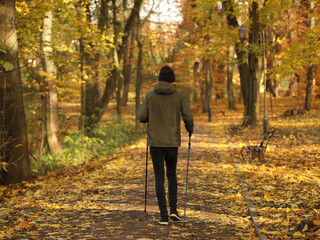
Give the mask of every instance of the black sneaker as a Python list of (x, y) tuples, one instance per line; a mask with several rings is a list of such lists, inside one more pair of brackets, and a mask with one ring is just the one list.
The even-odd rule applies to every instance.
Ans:
[(161, 220), (159, 222), (160, 225), (168, 225), (169, 223), (168, 218), (161, 218)]
[(175, 213), (171, 213), (170, 216), (169, 216), (172, 221), (180, 221), (181, 219), (181, 218), (176, 211)]

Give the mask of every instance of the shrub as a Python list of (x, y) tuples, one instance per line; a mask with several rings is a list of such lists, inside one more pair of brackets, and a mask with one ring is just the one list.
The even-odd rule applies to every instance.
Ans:
[(71, 166), (78, 165), (82, 163), (114, 153), (117, 148), (131, 143), (136, 140), (141, 134), (141, 132), (135, 132), (134, 126), (127, 124), (110, 124), (100, 123), (96, 128), (91, 131), (90, 136), (86, 136), (78, 131), (70, 131), (68, 136), (66, 136), (62, 142), (63, 151), (62, 154), (57, 154), (47, 151), (46, 150), (40, 162), (33, 163), (33, 171), (38, 174), (42, 175), (49, 171), (60, 169)]

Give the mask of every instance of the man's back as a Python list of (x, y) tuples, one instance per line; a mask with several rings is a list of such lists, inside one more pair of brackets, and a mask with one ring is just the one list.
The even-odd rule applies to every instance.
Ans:
[(181, 141), (180, 118), (180, 113), (181, 113), (184, 121), (189, 132), (193, 125), (193, 119), (191, 110), (185, 94), (176, 90), (175, 86), (167, 82), (160, 81), (153, 91), (149, 92), (139, 111), (139, 118), (141, 122), (148, 122), (148, 145), (156, 147), (176, 147), (180, 146)]

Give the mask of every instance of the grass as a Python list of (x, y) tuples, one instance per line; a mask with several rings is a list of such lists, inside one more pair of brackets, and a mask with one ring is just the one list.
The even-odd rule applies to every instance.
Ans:
[(142, 130), (136, 132), (135, 128), (132, 124), (126, 123), (119, 124), (117, 123), (106, 124), (106, 122), (102, 120), (88, 137), (79, 131), (74, 130), (70, 130), (63, 140), (62, 145), (63, 150), (62, 154), (52, 153), (46, 149), (45, 153), (40, 161), (33, 162), (32, 169), (35, 174), (43, 175), (50, 171), (61, 169), (68, 167), (77, 165), (112, 154), (124, 145), (128, 145), (138, 139), (144, 131)]

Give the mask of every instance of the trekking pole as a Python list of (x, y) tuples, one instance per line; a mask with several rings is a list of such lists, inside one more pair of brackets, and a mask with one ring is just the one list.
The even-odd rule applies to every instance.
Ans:
[(187, 191), (188, 179), (189, 163), (190, 154), (191, 142), (191, 133), (189, 133), (189, 137), (188, 150), (188, 155), (187, 170), (186, 181), (185, 200), (184, 215), (183, 226), (185, 226), (186, 222), (186, 213), (187, 197)]
[(146, 153), (146, 165), (145, 180), (145, 203), (144, 212), (146, 212), (147, 206), (147, 182), (148, 166), (148, 146), (147, 144)]

